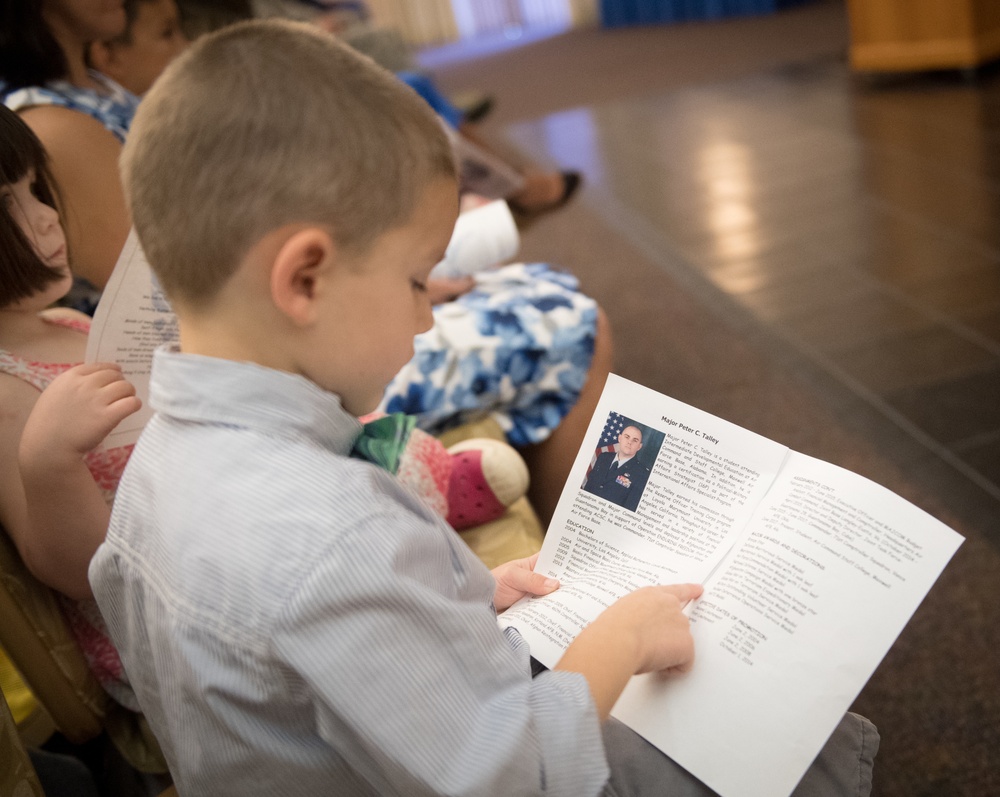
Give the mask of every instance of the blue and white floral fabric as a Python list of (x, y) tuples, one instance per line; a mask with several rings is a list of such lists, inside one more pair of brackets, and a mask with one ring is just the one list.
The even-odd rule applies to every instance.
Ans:
[(64, 107), (89, 115), (99, 122), (123, 144), (140, 99), (115, 82), (98, 72), (92, 71), (88, 75), (102, 87), (101, 91), (77, 87), (65, 80), (52, 81), (42, 86), (29, 87), (10, 91), (0, 81), (0, 96), (7, 107), (15, 111), (34, 106), (52, 105)]
[(379, 409), (389, 413), (400, 412), (417, 416), (420, 427), (432, 433), (490, 414), (503, 428), (512, 446), (542, 442), (577, 402), (593, 357), (597, 318), (597, 302), (579, 292), (576, 278), (542, 263), (512, 265), (476, 274), (476, 288), (458, 299), (435, 308), (435, 327), (415, 339), (415, 356), (391, 382)]

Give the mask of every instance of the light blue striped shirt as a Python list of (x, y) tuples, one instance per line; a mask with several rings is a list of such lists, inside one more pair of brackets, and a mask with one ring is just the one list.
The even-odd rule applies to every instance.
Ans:
[(598, 794), (608, 774), (597, 714), (582, 675), (552, 672), (531, 680), (526, 644), (498, 630), (492, 606), (493, 577), (449, 527), (382, 469), (346, 456), (360, 427), (341, 407), (338, 398), (300, 377), (257, 366), (160, 350), (155, 355), (151, 399), (156, 412), (136, 447), (118, 491), (108, 537), (91, 562), (90, 580), (145, 714), (161, 742), (181, 795), (306, 795), (543, 794), (575, 796)]

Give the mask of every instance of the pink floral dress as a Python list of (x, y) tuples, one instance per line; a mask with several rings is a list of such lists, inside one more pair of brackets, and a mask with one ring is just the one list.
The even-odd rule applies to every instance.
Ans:
[[(60, 595), (61, 608), (76, 639), (95, 676), (108, 693), (124, 706), (138, 711), (138, 705), (127, 679), (118, 653), (111, 642), (104, 622), (93, 600), (73, 600)], [(113, 500), (118, 483), (132, 450), (132, 445), (92, 451), (84, 459), (109, 506)], [(0, 372), (20, 378), (42, 392), (59, 375), (78, 363), (53, 363), (30, 361), (0, 348)], [(60, 319), (44, 319), (50, 323), (67, 327), (86, 335), (90, 327), (90, 320)]]

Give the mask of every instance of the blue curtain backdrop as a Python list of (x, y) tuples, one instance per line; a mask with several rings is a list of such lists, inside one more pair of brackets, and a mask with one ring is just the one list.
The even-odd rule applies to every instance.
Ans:
[(644, 24), (680, 22), (692, 20), (718, 19), (727, 17), (770, 13), (808, 0), (601, 0), (601, 17), (603, 25), (607, 27)]

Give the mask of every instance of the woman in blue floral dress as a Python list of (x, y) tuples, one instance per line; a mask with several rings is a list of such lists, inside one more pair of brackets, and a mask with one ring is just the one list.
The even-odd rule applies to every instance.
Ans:
[[(532, 473), (531, 499), (545, 523), (551, 514), (612, 362), (609, 333), (596, 302), (579, 291), (575, 277), (542, 264), (508, 266), (477, 274), (471, 288), (435, 307), (435, 327), (415, 340), (415, 356), (388, 387), (382, 409), (416, 415), (422, 428), (434, 432), (488, 415), (498, 421), (511, 443), (522, 451)], [(101, 290), (111, 273), (131, 225), (117, 175), (117, 158), (139, 100), (113, 81), (87, 68), (84, 54), (90, 42), (111, 39), (125, 30), (126, 18), (120, 3), (85, 0), (13, 0), (0, 7), (0, 98), (32, 127), (46, 148), (65, 211), (67, 234), (75, 273)]]

